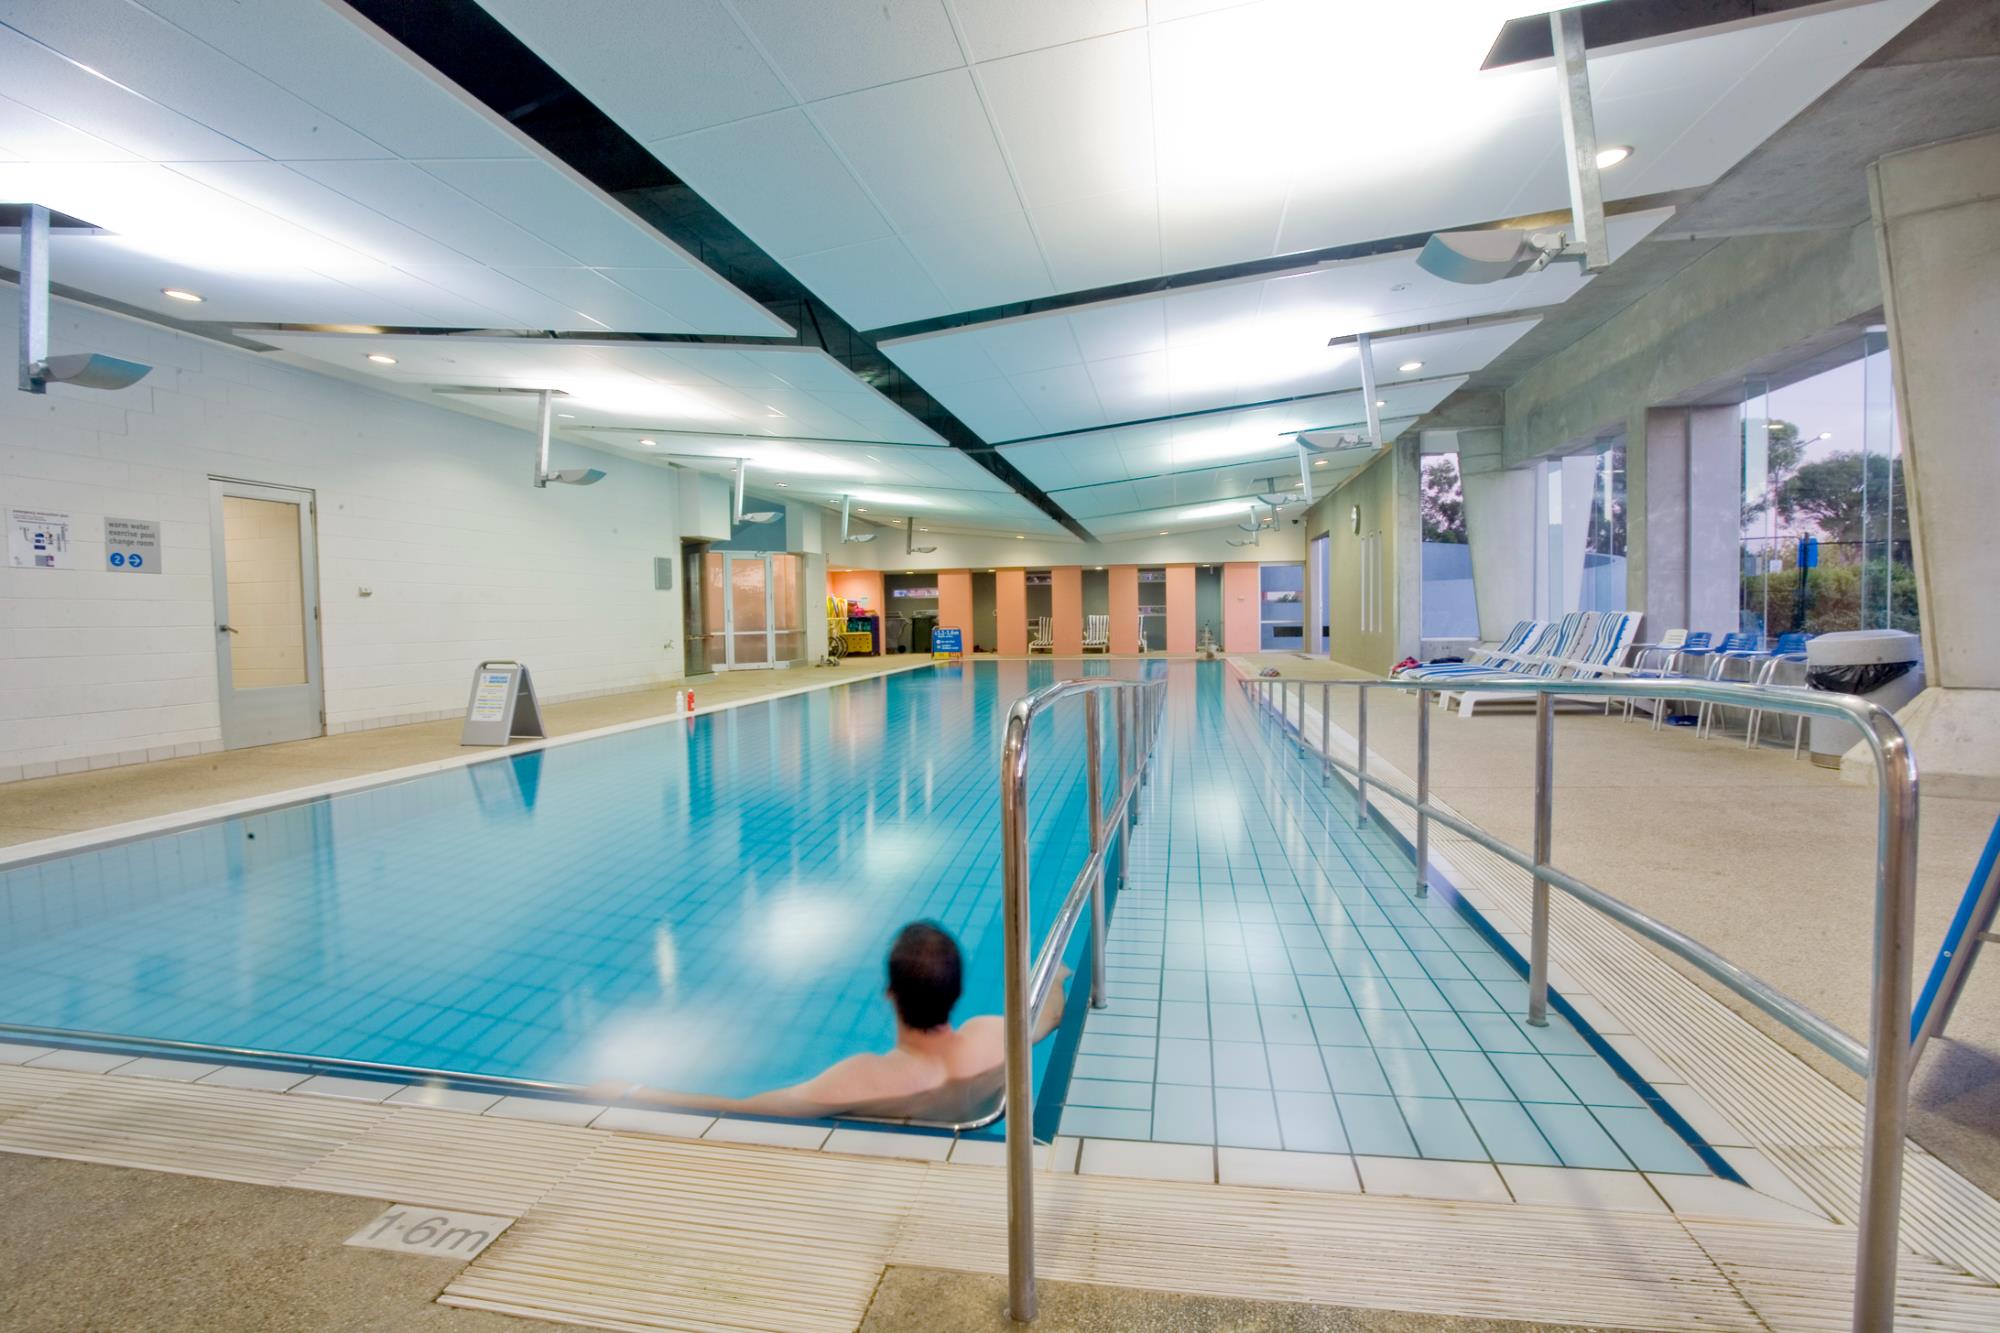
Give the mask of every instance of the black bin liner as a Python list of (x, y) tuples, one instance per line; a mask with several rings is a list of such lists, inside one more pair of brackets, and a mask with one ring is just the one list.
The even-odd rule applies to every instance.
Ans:
[(1823, 666), (1809, 669), (1806, 680), (1813, 690), (1865, 696), (1904, 676), (1918, 664), (1913, 661)]

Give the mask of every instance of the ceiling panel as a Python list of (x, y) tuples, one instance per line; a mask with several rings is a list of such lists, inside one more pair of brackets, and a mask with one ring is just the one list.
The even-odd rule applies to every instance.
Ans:
[(843, 495), (850, 500), (855, 524), (899, 527), (913, 517), (920, 536), (923, 531), (1029, 536), (1073, 540), (1074, 536), (957, 449), (884, 445), (840, 445), (809, 441), (745, 441), (739, 438), (686, 435), (657, 438), (653, 448), (640, 445), (634, 433), (585, 430), (578, 436), (599, 447), (714, 474), (730, 473), (739, 458), (746, 463), (746, 491), (777, 500), (823, 504), (836, 513)]
[[(1424, 4), (1329, 4), (1324, 0), (1146, 3), (1131, 0), (748, 0), (728, 6), (706, 38), (634, 58), (626, 48), (634, 0), (556, 6), (533, 0), (480, 1), (807, 283), (830, 277), (837, 248), (893, 237), (904, 244), (886, 283), (838, 282), (824, 296), (864, 329), (1066, 291), (1553, 210), (1566, 204), (1553, 71), (1549, 64), (1479, 69), (1503, 21), (1538, 9), (1535, 0), (1429, 0)], [(1610, 200), (1707, 185), (1931, 4), (1933, 0), (1874, 0), (1809, 10), (1592, 55), (1601, 136), (1636, 149), (1604, 182)], [(701, 95), (733, 100), (745, 80), (755, 92), (741, 118), (702, 127), (685, 123)], [(755, 122), (773, 85), (786, 97), (783, 141)]]
[[(296, 363), (361, 377), (402, 392), (426, 395), (439, 385), (562, 390), (568, 395), (558, 403), (558, 428), (715, 432), (772, 439), (792, 436), (943, 447), (936, 436), (821, 351), (798, 347), (742, 348), (677, 344), (484, 337), (390, 336), (297, 333), (259, 333)], [(533, 418), (533, 398), (441, 395), (437, 400), (462, 409), (524, 421)], [(390, 366), (370, 362), (370, 354), (394, 357)]]
[[(1569, 264), (1482, 288), (1447, 283), (1424, 274), (1409, 251), (1263, 279), (1212, 285), (887, 342), (882, 349), (980, 436), (994, 442), (1360, 387), (1359, 360), (1353, 346), (1328, 348), (1331, 337), (1504, 314), (1514, 309), (1558, 304), (1579, 289), (1585, 278)], [(1531, 326), (1533, 320), (1515, 320), (1425, 335), (1376, 340), (1377, 383), (1462, 374), (1479, 369)], [(1663, 212), (1618, 219), (1618, 247), (1626, 247), (1667, 215)], [(1421, 372), (1397, 369), (1408, 360), (1424, 362)]]
[[(1192, 474), (1219, 467), (1292, 466), (1296, 456), (1294, 440), (1299, 431), (1365, 432), (1365, 405), (1358, 391), (1323, 395), (1281, 404), (1107, 429), (1053, 439), (1003, 446), (1000, 453), (1034, 483), (1066, 505), (1074, 490), (1155, 476)], [(1459, 376), (1383, 387), (1380, 391), (1386, 438), (1393, 438), (1386, 423), (1413, 420), (1432, 409), (1465, 381)]]
[[(604, 195), (545, 158), (523, 136), (323, 0), (260, 0), (256, 5), (218, 5), (209, 0), (71, 0), (55, 5), (8, 0), (0, 33), (0, 143), (17, 161), (0, 165), (0, 200), (45, 203), (106, 230), (54, 238), (51, 268), (58, 282), (155, 312), (187, 318), (197, 312), (160, 294), (165, 285), (205, 296), (198, 318), (235, 323), (421, 323), (468, 327), (781, 335), (791, 330)], [(593, 275), (598, 267), (673, 278), (660, 282)], [(0, 239), (0, 262), (17, 262), (18, 239)], [(501, 268), (539, 270), (525, 283)]]

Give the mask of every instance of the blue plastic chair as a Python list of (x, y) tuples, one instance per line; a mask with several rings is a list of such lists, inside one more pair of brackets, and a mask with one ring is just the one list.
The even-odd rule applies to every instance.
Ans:
[[(1695, 631), (1689, 633), (1683, 642), (1666, 657), (1661, 668), (1633, 672), (1633, 678), (1673, 679), (1695, 677), (1682, 666), (1689, 659), (1703, 660), (1714, 651), (1712, 634), (1707, 631)], [(1654, 730), (1659, 730), (1668, 712), (1668, 700), (1662, 699), (1655, 701), (1652, 724)]]
[[(1767, 656), (1762, 635), (1750, 632), (1729, 633), (1707, 658), (1707, 679), (1712, 681), (1739, 680), (1743, 683), (1755, 683), (1761, 671), (1761, 664)], [(1697, 733), (1707, 737), (1723, 705), (1703, 704), (1698, 711)], [(1742, 663), (1748, 668), (1740, 675), (1731, 677), (1731, 667)], [(1746, 709), (1746, 735), (1748, 730), (1747, 721), (1750, 710)]]
[[(1763, 655), (1755, 683), (1761, 686), (1775, 685), (1778, 672), (1789, 667), (1799, 668), (1799, 686), (1804, 686), (1804, 669), (1807, 659), (1806, 646), (1811, 636), (1803, 632), (1793, 631), (1781, 635), (1769, 653)], [(1745, 748), (1754, 748), (1760, 741), (1763, 709), (1752, 709), (1746, 725)], [(1801, 755), (1806, 718), (1793, 714), (1793, 758)]]

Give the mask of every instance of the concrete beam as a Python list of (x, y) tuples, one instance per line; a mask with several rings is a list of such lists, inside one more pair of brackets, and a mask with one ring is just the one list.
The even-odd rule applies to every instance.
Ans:
[(1866, 316), (1881, 304), (1881, 284), (1871, 229), (1866, 225), (1846, 230), (1732, 238), (1707, 253), (1590, 334), (1528, 371), (1506, 391), (1503, 461), (1517, 467), (1628, 421), (1639, 407), (1684, 401), (1689, 389), (1742, 371), (1745, 366), (1821, 336), (1828, 329)]

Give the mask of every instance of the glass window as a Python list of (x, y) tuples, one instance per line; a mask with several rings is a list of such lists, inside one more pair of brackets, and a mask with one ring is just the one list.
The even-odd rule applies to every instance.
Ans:
[(1423, 534), (1422, 563), (1422, 634), (1425, 639), (1479, 638), (1479, 627), (1458, 454), (1422, 455), (1420, 497)]
[(1770, 637), (1793, 629), (1814, 633), (1865, 628), (1918, 629), (1918, 606), (1886, 333), (1873, 329), (1855, 342), (1785, 375), (1746, 382), (1742, 409), (1743, 457), (1741, 627)]
[(1626, 447), (1623, 439), (1600, 446), (1591, 456), (1591, 501), (1586, 525), (1578, 610), (1621, 611), (1627, 607), (1627, 546)]

